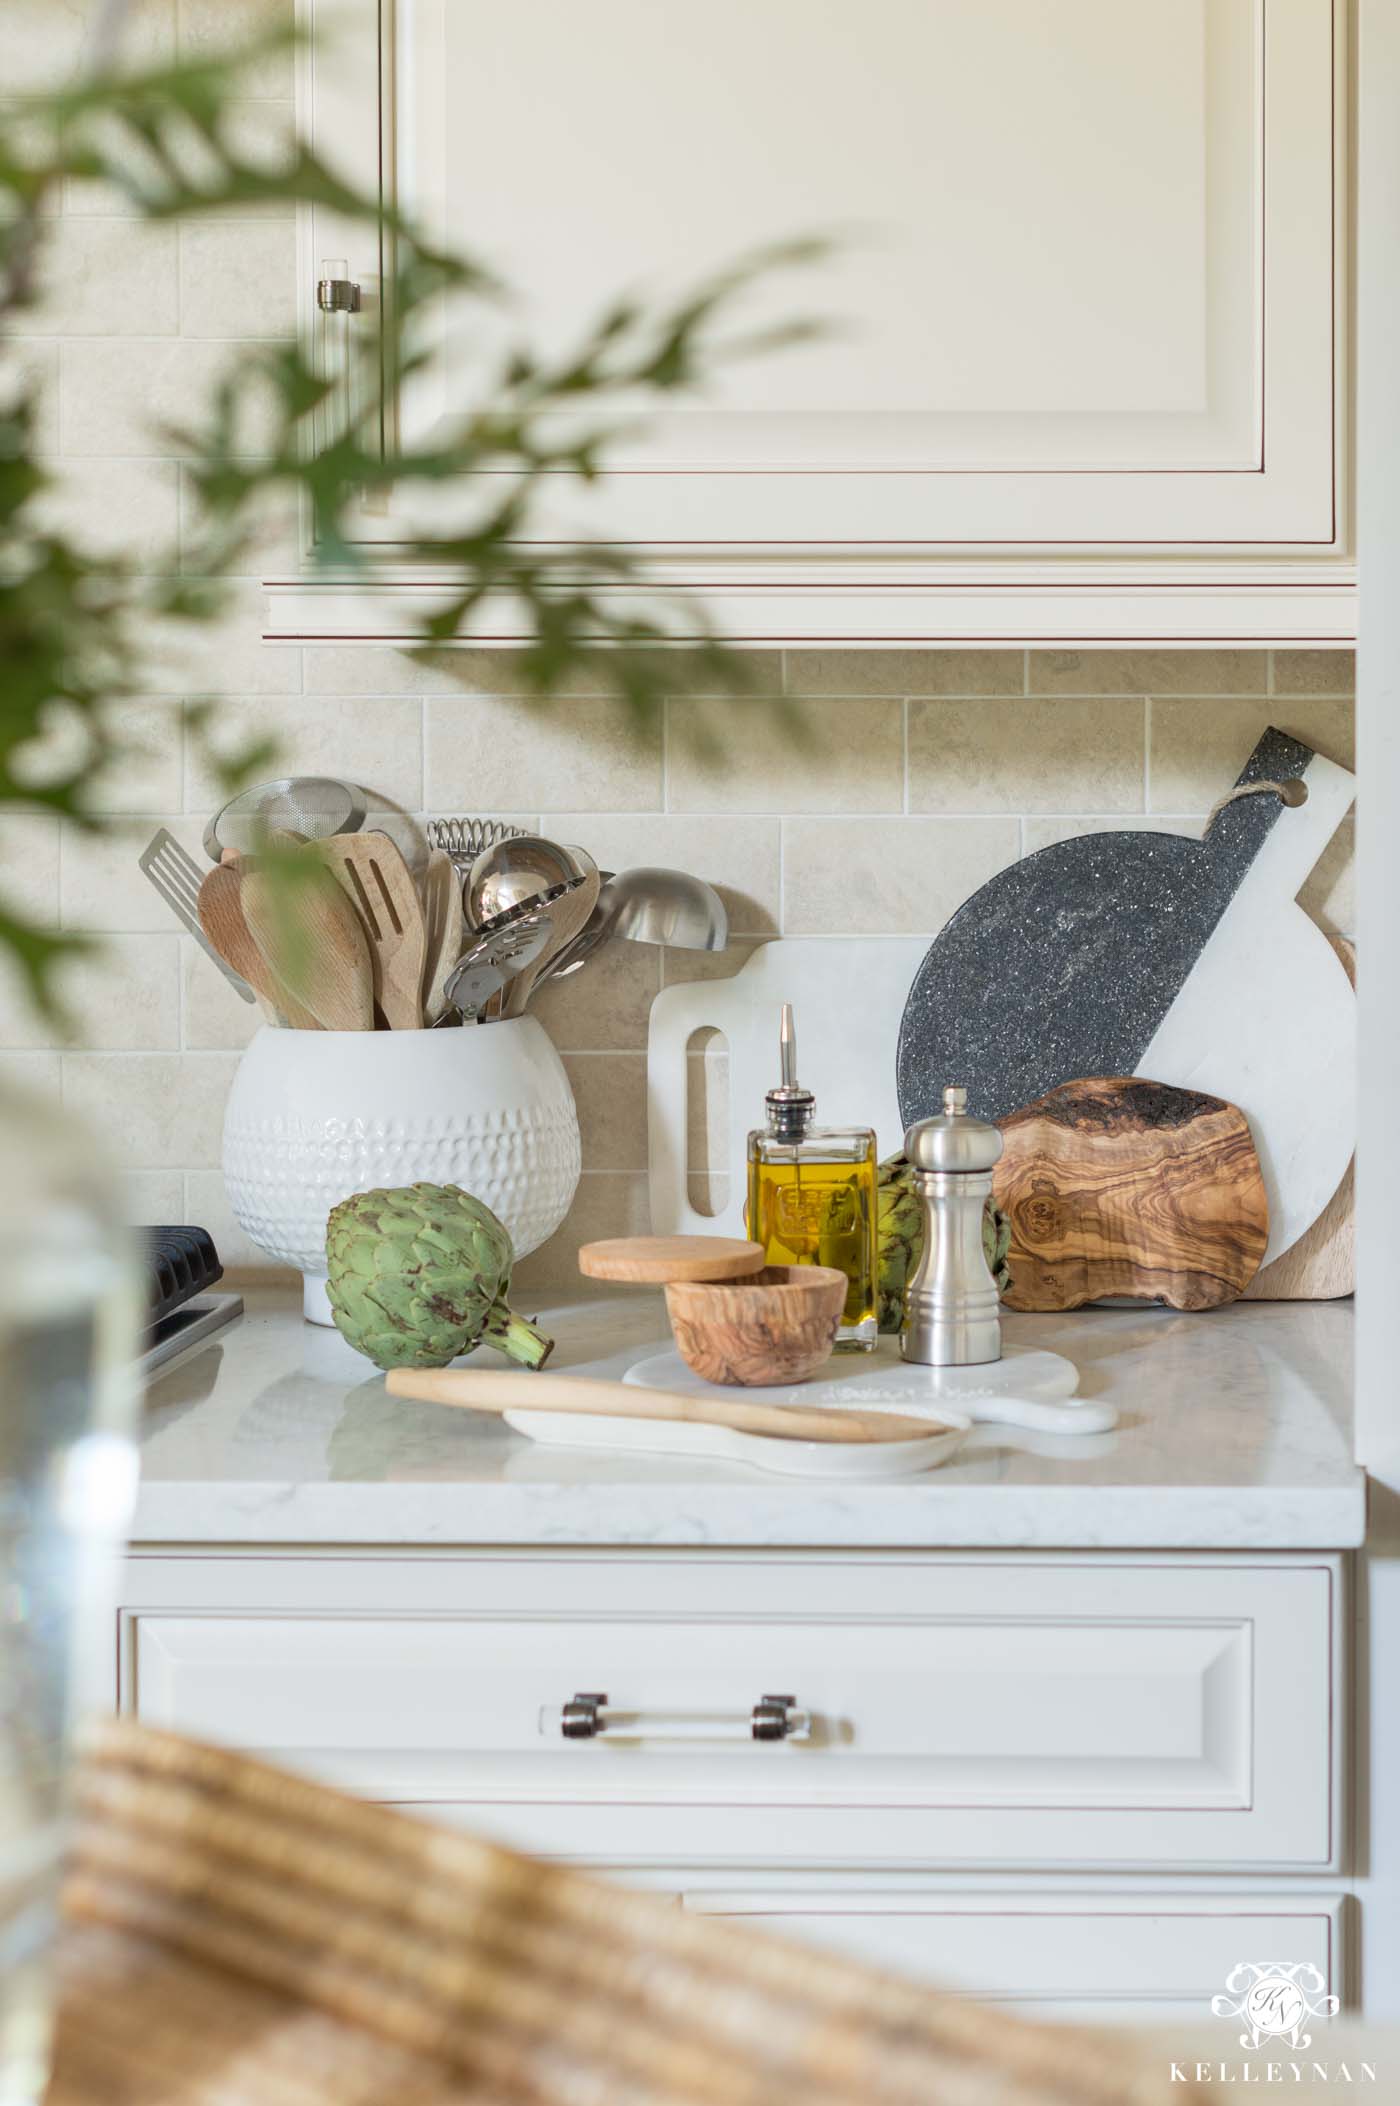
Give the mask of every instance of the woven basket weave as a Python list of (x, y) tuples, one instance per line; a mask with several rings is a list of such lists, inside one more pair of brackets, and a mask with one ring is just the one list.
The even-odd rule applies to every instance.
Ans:
[(813, 1951), (688, 1915), (668, 1902), (601, 1883), (349, 1798), (242, 1757), (121, 1723), (103, 1727), (80, 1776), (69, 1886), (58, 2063), (52, 2106), (503, 2106), (1081, 2106), (1122, 2106), (1189, 2094), (1129, 2038), (1030, 2024)]

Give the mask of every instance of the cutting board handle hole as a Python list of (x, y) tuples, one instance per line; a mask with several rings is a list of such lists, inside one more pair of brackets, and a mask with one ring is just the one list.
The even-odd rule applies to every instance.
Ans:
[(708, 1025), (694, 1029), (687, 1040), (685, 1077), (687, 1194), (692, 1210), (710, 1220), (724, 1213), (730, 1204), (729, 1131), (731, 1114), (729, 1041), (723, 1030)]

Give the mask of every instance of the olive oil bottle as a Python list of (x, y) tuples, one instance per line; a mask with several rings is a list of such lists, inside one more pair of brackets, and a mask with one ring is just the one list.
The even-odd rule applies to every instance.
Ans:
[(776, 1265), (812, 1264), (834, 1267), (846, 1274), (849, 1285), (836, 1350), (872, 1350), (876, 1344), (877, 1160), (875, 1133), (869, 1128), (820, 1128), (813, 1125), (815, 1098), (797, 1082), (795, 1034), (791, 1004), (783, 1004), (780, 1033), (781, 1082), (766, 1094), (767, 1126), (748, 1133), (748, 1235), (764, 1245), (767, 1262)]

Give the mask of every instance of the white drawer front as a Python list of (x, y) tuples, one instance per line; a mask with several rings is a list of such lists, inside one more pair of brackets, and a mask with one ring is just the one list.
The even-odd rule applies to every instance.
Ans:
[(1147, 1893), (1081, 1896), (1042, 1893), (903, 1895), (742, 1891), (685, 1894), (684, 1906), (701, 1913), (741, 1919), (748, 1926), (827, 1945), (885, 1969), (926, 1977), (943, 1987), (1055, 2019), (1189, 2025), (1194, 2040), (1210, 2032), (1210, 2003), (1242, 1960), (1311, 1961), (1337, 1995), (1344, 1995), (1340, 1929), (1342, 1906), (1339, 1896), (1186, 1896)]
[[(599, 1859), (992, 1863), (1024, 1862), (1327, 1865), (1332, 1855), (1332, 1573), (1328, 1567), (930, 1560), (738, 1560), (712, 1554), (697, 1559), (471, 1559), (384, 1563), (200, 1560), (183, 1565), (185, 1597), (135, 1613), (128, 1701), (149, 1721), (297, 1760), (379, 1799), (453, 1802), (529, 1846)], [(808, 1743), (759, 1745), (741, 1733), (750, 1708), (766, 1693), (790, 1694), (814, 1719)], [(638, 1715), (625, 1734), (580, 1742), (560, 1738), (557, 1709), (576, 1692), (605, 1692), (613, 1709)]]

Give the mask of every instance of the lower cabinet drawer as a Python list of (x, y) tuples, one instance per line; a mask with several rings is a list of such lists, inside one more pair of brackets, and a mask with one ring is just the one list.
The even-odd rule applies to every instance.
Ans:
[[(375, 1799), (428, 1805), (538, 1851), (607, 1863), (1251, 1867), (1325, 1869), (1334, 1862), (1335, 1572), (1329, 1563), (862, 1555), (701, 1556), (470, 1556), (408, 1560), (194, 1558), (132, 1561), (122, 1699), (146, 1720), (291, 1760)], [(809, 1715), (808, 1737), (766, 1743), (750, 1737), (752, 1707), (776, 1692)], [(589, 1740), (561, 1736), (561, 1708), (576, 1694), (607, 1697), (606, 1731)]]
[(1340, 1896), (1232, 1895), (1197, 1897), (1144, 1893), (1102, 1895), (941, 1893), (931, 1896), (802, 1892), (686, 1892), (683, 1906), (787, 1937), (819, 1943), (885, 1969), (925, 1977), (939, 1986), (1047, 2019), (1189, 2026), (1194, 2049), (1220, 2023), (1223, 2053), (1233, 2049), (1239, 2030), (1211, 2017), (1211, 2002), (1243, 1963), (1311, 1963), (1327, 1985), (1311, 2001), (1330, 1991), (1345, 1999)]

